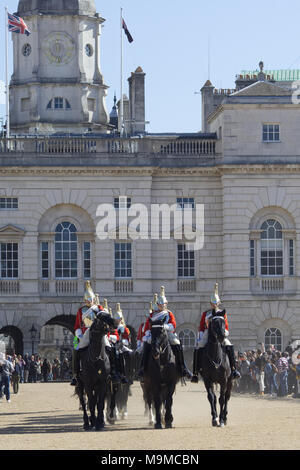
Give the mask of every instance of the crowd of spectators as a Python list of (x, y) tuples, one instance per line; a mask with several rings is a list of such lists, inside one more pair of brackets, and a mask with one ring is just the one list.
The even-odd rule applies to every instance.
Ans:
[(72, 373), (72, 367), (70, 362), (66, 357), (62, 362), (56, 357), (52, 362), (46, 358), (42, 359), (39, 355), (33, 355), (25, 354), (23, 358), (21, 355), (7, 355), (3, 353), (0, 353), (0, 402), (5, 395), (7, 403), (11, 401), (11, 386), (15, 395), (18, 392), (20, 383), (32, 383), (58, 381), (66, 381), (70, 380)]
[(300, 369), (294, 365), (292, 361), (292, 350), (288, 348), (283, 352), (274, 349), (274, 347), (271, 347), (265, 351), (261, 349), (251, 350), (237, 353), (237, 367), (241, 375), (240, 380), (236, 381), (234, 387), (234, 391), (241, 393), (247, 393), (261, 395), (267, 394), (273, 397), (284, 397), (298, 393), (298, 385), (297, 376), (300, 376)]

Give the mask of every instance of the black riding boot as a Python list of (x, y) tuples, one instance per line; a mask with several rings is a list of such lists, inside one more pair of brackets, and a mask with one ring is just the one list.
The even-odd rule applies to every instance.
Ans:
[(198, 352), (200, 350), (196, 349), (194, 350), (193, 359), (193, 376), (191, 380), (192, 383), (198, 383), (199, 379), (198, 378), (199, 369)]
[(141, 380), (142, 382), (144, 375), (145, 367), (148, 357), (150, 349), (151, 351), (151, 346), (146, 342), (144, 342), (142, 355), (140, 367), (138, 374), (138, 378), (142, 379)]
[(202, 362), (203, 352), (204, 348), (199, 348), (195, 351), (197, 351), (197, 358), (196, 362), (197, 366), (197, 374), (200, 373), (198, 374), (202, 375)]
[(127, 384), (128, 382), (127, 377), (126, 379), (125, 361), (124, 355), (119, 353), (118, 357), (119, 361), (119, 366), (121, 381), (123, 384)]
[(185, 377), (191, 379), (193, 375), (187, 367), (185, 363), (183, 351), (181, 343), (177, 345), (171, 345), (172, 349), (174, 353), (178, 370), (182, 377), (183, 378)]
[(72, 374), (73, 376), (70, 385), (75, 386), (78, 384), (78, 380), (80, 371), (80, 351), (78, 350), (73, 349), (72, 356)]
[(228, 356), (231, 370), (231, 376), (233, 380), (238, 379), (242, 376), (240, 374), (236, 369), (236, 364), (234, 350), (234, 346), (232, 345), (228, 345), (224, 348), (226, 348), (226, 352)]
[(109, 358), (110, 366), (110, 374), (111, 380), (113, 384), (116, 384), (120, 382), (120, 379), (117, 373), (117, 363), (116, 352), (114, 348), (115, 347), (110, 347), (108, 346), (104, 349), (106, 349), (106, 352)]

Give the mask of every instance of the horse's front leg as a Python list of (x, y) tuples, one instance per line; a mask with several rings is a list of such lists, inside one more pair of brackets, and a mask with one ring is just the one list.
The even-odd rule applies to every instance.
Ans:
[(111, 384), (110, 404), (109, 417), (110, 424), (114, 424), (115, 422), (115, 416), (116, 400), (116, 394), (118, 389), (118, 385), (116, 384)]
[(211, 407), (212, 423), (213, 426), (218, 426), (217, 414), (216, 403), (217, 402), (215, 394), (213, 388), (213, 384), (211, 381), (207, 380), (204, 381), (207, 392), (207, 397)]
[(154, 400), (155, 412), (156, 416), (155, 429), (162, 429), (161, 414), (161, 404), (162, 406), (161, 394), (159, 390), (156, 390), (153, 395), (154, 395)]
[(95, 404), (96, 406), (95, 397), (93, 391), (90, 387), (86, 392), (87, 394), (89, 410), (90, 410), (90, 423), (91, 427), (94, 427), (95, 425), (96, 420), (95, 413)]
[(86, 402), (85, 397), (84, 390), (82, 385), (79, 385), (76, 391), (76, 392), (78, 395), (80, 402), (81, 407), (83, 412), (83, 420), (84, 424), (83, 426), (84, 430), (88, 430), (89, 428), (89, 420), (87, 412)]
[(173, 396), (175, 389), (176, 388), (172, 385), (166, 392), (165, 407), (166, 412), (165, 413), (165, 427), (168, 428), (172, 428), (173, 417), (172, 414)]
[(223, 383), (220, 388), (220, 392), (219, 401), (220, 408), (219, 423), (220, 427), (224, 427), (226, 423), (226, 418), (227, 412), (226, 407), (227, 403), (226, 396), (226, 387)]
[(227, 423), (228, 405), (231, 395), (232, 383), (231, 379), (229, 379), (226, 390), (224, 398), (223, 416), (222, 419), (225, 426)]
[(101, 431), (104, 427), (104, 415), (105, 399), (106, 395), (105, 390), (105, 385), (103, 384), (104, 385), (97, 390), (98, 401), (97, 399), (97, 414), (96, 423), (95, 425), (96, 431)]

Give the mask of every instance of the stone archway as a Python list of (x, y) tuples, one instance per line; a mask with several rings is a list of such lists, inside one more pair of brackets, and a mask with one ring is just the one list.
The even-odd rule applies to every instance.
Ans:
[(10, 336), (13, 339), (14, 343), (14, 351), (9, 351), (10, 354), (14, 353), (18, 355), (22, 355), (23, 356), (24, 347), (23, 340), (23, 335), (20, 329), (15, 326), (11, 325), (7, 325), (0, 329), (0, 334), (2, 334), (6, 336)]
[(66, 315), (62, 315), (56, 316), (52, 318), (45, 323), (45, 326), (50, 325), (57, 325), (67, 329), (73, 333), (74, 335), (74, 326), (76, 318), (76, 316), (74, 315)]

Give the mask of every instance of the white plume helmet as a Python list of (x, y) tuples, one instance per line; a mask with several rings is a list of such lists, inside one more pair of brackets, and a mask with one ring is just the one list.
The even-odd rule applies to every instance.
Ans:
[(160, 291), (160, 295), (159, 295), (157, 300), (157, 304), (163, 305), (167, 303), (168, 303), (167, 299), (165, 295), (165, 287), (163, 286), (161, 286)]
[(123, 314), (121, 308), (120, 303), (117, 303), (116, 308), (116, 313), (115, 311), (114, 318), (117, 320), (122, 320), (123, 318)]
[(215, 286), (214, 294), (211, 296), (210, 303), (211, 303), (217, 306), (217, 304), (218, 306), (221, 302), (218, 292), (218, 283), (216, 283)]
[(86, 281), (85, 285), (84, 300), (86, 302), (94, 302), (95, 300), (95, 294), (91, 286), (90, 281)]
[(103, 306), (104, 312), (109, 313), (108, 303), (107, 299), (104, 299), (103, 302)]

